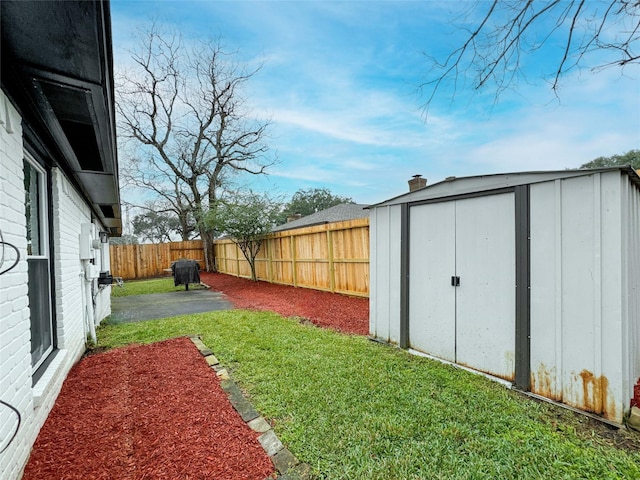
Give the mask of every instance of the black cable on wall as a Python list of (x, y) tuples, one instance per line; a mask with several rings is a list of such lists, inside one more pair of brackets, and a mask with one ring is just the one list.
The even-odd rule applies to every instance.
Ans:
[[(5, 242), (2, 234), (2, 230), (0, 228), (0, 243), (1, 247), (0, 260), (0, 275), (4, 274), (16, 267), (20, 259), (20, 253), (17, 247), (9, 242)], [(15, 439), (19, 430), (22, 421), (20, 413), (16, 407), (0, 399), (0, 405), (3, 405), (13, 411), (17, 417), (17, 423), (14, 431), (7, 444), (0, 450), (0, 454), (4, 453)], [(16, 258), (12, 264), (12, 265), (3, 270), (3, 268), (5, 261), (5, 252), (6, 246), (14, 249), (16, 253)]]

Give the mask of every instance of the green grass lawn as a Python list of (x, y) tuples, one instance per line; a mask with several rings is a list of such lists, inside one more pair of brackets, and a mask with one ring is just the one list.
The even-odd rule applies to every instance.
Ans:
[[(320, 479), (571, 479), (640, 478), (640, 454), (637, 450), (617, 448), (602, 433), (602, 428), (585, 417), (545, 403), (537, 402), (477, 375), (359, 337), (301, 324), (271, 313), (235, 310), (215, 312), (132, 324), (104, 325), (98, 331), (99, 346), (116, 347), (131, 343), (148, 343), (185, 334), (199, 334), (250, 397), (255, 407), (272, 422), (279, 437), (300, 460), (310, 464)], [(626, 442), (634, 442), (633, 434), (624, 432)]]
[[(158, 293), (167, 293), (186, 289), (184, 285), (174, 286), (174, 281), (172, 277), (147, 280), (125, 281), (122, 287), (115, 285), (112, 286), (112, 291), (111, 295), (114, 297), (120, 297), (132, 295), (136, 295)], [(190, 289), (200, 288), (198, 285), (190, 284)]]

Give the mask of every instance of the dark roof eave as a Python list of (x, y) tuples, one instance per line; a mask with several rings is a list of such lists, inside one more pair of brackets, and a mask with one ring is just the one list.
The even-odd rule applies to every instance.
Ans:
[(112, 45), (109, 1), (27, 2), (4, 0), (0, 4), (0, 16), (2, 36), (2, 87), (39, 140), (47, 154), (46, 162), (60, 167), (77, 187), (97, 217), (108, 229), (111, 235), (120, 235), (122, 231), (116, 141)]

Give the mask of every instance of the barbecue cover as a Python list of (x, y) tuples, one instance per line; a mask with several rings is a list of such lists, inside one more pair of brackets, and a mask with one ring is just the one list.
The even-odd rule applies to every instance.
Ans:
[(199, 264), (194, 260), (179, 260), (172, 263), (172, 272), (174, 279), (174, 286), (183, 285), (187, 285), (190, 283), (200, 283), (199, 270)]

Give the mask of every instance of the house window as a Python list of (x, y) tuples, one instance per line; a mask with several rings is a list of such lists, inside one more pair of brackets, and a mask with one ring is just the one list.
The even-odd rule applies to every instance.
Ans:
[(28, 293), (31, 323), (31, 350), (32, 364), (34, 371), (43, 363), (54, 348), (53, 328), (53, 321), (51, 313), (51, 299), (50, 266), (48, 234), (47, 183), (47, 172), (39, 166), (27, 155), (24, 162), (25, 211), (26, 215), (28, 279)]

